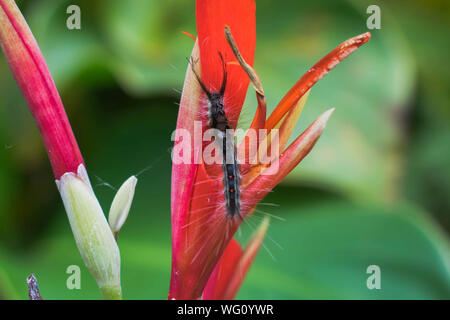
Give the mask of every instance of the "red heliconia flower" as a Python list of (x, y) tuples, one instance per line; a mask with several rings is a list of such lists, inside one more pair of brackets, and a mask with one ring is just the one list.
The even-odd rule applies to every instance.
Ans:
[[(172, 269), (169, 299), (182, 299), (217, 298), (233, 298), (242, 280), (230, 273), (244, 255), (232, 237), (243, 220), (254, 211), (256, 206), (310, 151), (320, 136), (333, 110), (329, 110), (321, 115), (290, 145), (286, 145), (312, 86), (352, 52), (370, 39), (370, 32), (346, 41), (328, 54), (308, 71), (285, 96), (270, 116), (266, 120), (266, 102), (263, 89), (256, 72), (252, 69), (256, 36), (255, 29), (255, 0), (196, 0), (197, 37), (187, 72), (178, 116), (177, 129), (190, 132), (190, 163), (173, 163), (171, 204), (172, 218)], [(230, 128), (235, 130), (249, 83), (256, 89), (258, 107), (250, 128), (255, 130), (267, 129), (267, 138), (256, 140), (257, 151), (266, 151), (279, 156), (268, 164), (259, 160), (255, 163), (246, 161), (239, 166), (240, 215), (230, 217), (225, 206), (226, 199), (222, 164), (206, 164), (201, 157), (204, 144), (196, 142), (194, 122), (202, 122), (202, 133), (209, 128), (208, 97), (204, 91), (219, 92), (222, 86), (224, 68), (226, 73), (223, 107)], [(238, 155), (245, 155), (245, 161), (253, 154), (247, 136), (237, 148)], [(221, 269), (221, 279), (228, 279), (235, 284), (225, 288), (221, 287), (224, 281), (216, 281)], [(272, 146), (269, 140), (270, 135), (278, 135), (279, 145)], [(180, 143), (186, 143), (185, 138), (176, 135), (174, 153)]]

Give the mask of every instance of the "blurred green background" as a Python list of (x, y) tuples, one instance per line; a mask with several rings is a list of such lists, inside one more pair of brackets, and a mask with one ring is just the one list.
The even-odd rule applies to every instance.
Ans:
[[(373, 36), (369, 43), (340, 65), (314, 87), (296, 130), (296, 136), (326, 108), (337, 108), (315, 149), (289, 177), (263, 201), (277, 206), (260, 205), (260, 209), (283, 219), (272, 219), (266, 240), (237, 298), (274, 299), (450, 299), (449, 253), (450, 211), (450, 138), (449, 49), (450, 6), (447, 0), (419, 1), (257, 0), (257, 41), (255, 67), (263, 83), (271, 109), (306, 70), (345, 39), (366, 31), (367, 6), (377, 3), (381, 9), (381, 30), (372, 30)], [(147, 168), (139, 177), (134, 203), (128, 220), (119, 237), (124, 297), (128, 299), (166, 299), (170, 275), (170, 136), (175, 127), (181, 89), (193, 41), (181, 34), (182, 30), (195, 34), (194, 0), (123, 0), (71, 1), (36, 0), (18, 2), (45, 56), (63, 100), (88, 168), (95, 190), (106, 213), (117, 188), (129, 176)], [(84, 265), (76, 248), (39, 133), (2, 55), (0, 61), (0, 299), (27, 298), (26, 275), (36, 273), (44, 299), (100, 299), (100, 292)], [(66, 27), (66, 7), (75, 3), (81, 7), (82, 29), (70, 31)], [(67, 290), (68, 265), (79, 265), (82, 271), (81, 290)], [(381, 267), (381, 290), (368, 290), (366, 269), (370, 264)], [(264, 214), (257, 214), (243, 225), (237, 236), (244, 243)], [(248, 124), (254, 109), (254, 93), (250, 89), (240, 125)]]

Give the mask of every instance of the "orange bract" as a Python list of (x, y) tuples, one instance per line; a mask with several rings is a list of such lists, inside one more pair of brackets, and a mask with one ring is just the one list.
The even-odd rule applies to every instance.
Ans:
[(327, 73), (362, 45), (366, 43), (372, 35), (368, 32), (347, 40), (329, 53), (305, 73), (289, 91), (281, 101), (266, 121), (266, 129), (272, 129), (283, 117), (300, 99), (313, 85), (324, 77)]

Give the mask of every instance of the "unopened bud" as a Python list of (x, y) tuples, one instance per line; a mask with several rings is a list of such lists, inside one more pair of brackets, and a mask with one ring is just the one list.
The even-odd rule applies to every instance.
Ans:
[(132, 176), (124, 182), (117, 192), (114, 198), (110, 208), (108, 220), (109, 220), (109, 224), (113, 233), (117, 234), (120, 230), (127, 218), (133, 199), (137, 182), (137, 178), (134, 176)]

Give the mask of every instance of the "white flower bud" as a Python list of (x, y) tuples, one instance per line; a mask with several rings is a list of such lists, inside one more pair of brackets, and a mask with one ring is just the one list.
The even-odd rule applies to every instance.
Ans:
[(134, 176), (132, 176), (124, 182), (117, 192), (114, 198), (110, 209), (108, 218), (111, 229), (115, 234), (118, 233), (126, 220), (134, 197), (135, 187), (137, 183), (137, 178)]

